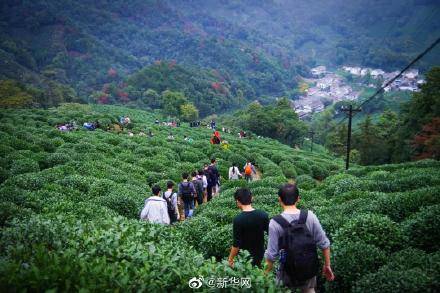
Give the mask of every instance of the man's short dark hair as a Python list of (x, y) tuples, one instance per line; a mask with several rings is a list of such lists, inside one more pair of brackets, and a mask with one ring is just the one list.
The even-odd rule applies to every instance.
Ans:
[(174, 182), (172, 181), (168, 181), (167, 184), (167, 188), (170, 189), (174, 187)]
[(189, 174), (185, 172), (185, 173), (182, 174), (182, 178), (184, 179), (188, 179), (189, 175)]
[(201, 168), (198, 172), (198, 175), (202, 176), (203, 174), (204, 176), (204, 172)]
[(192, 177), (196, 177), (197, 176), (197, 172), (193, 171), (191, 175)]
[(152, 191), (153, 195), (159, 195), (159, 194), (161, 190), (161, 189), (158, 185), (154, 185), (152, 188)]
[(286, 184), (279, 188), (278, 194), (282, 201), (284, 205), (294, 205), (297, 201), (299, 197), (299, 191), (296, 185), (294, 184)]
[(213, 159), (212, 157), (211, 162), (213, 165), (216, 161), (216, 159), (214, 158)]
[(235, 200), (238, 200), (241, 204), (246, 205), (247, 205), (251, 204), (252, 200), (252, 195), (250, 190), (246, 188), (240, 188), (235, 192), (234, 196)]

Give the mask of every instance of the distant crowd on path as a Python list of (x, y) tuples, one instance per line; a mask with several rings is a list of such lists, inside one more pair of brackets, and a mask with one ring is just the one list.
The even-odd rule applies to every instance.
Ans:
[(177, 185), (177, 193), (174, 188), (174, 184), (171, 180), (167, 184), (167, 190), (162, 193), (160, 187), (156, 185), (152, 187), (152, 196), (146, 199), (145, 204), (140, 216), (141, 220), (146, 220), (152, 223), (165, 224), (172, 224), (192, 217), (195, 208), (210, 200), (219, 193), (220, 181), (221, 178), (216, 165), (216, 160), (212, 159), (210, 164), (205, 164), (203, 169), (182, 174), (182, 181)]
[[(171, 180), (167, 184), (167, 190), (161, 194), (161, 188), (156, 185), (152, 187), (152, 196), (146, 199), (145, 204), (140, 216), (141, 220), (146, 220), (153, 223), (165, 224), (169, 224), (192, 217), (195, 207), (199, 206), (211, 200), (215, 195), (219, 194), (221, 177), (217, 167), (216, 159), (211, 159), (211, 163), (204, 165), (203, 169), (182, 174), (182, 180), (177, 187), (177, 192), (174, 191), (174, 184)], [(229, 180), (237, 180), (244, 177), (248, 182), (253, 180), (253, 176), (256, 172), (255, 168), (249, 159), (244, 166), (241, 173), (235, 163), (229, 169)]]
[[(319, 272), (319, 264), (317, 248), (322, 250), (324, 263), (322, 273), (328, 281), (333, 281), (335, 277), (331, 268), (330, 255), (330, 242), (317, 217), (312, 211), (298, 209), (297, 205), (300, 200), (299, 190), (295, 184), (286, 184), (278, 190), (278, 201), (284, 211), (270, 220), (268, 214), (261, 210), (257, 210), (252, 207), (253, 196), (250, 190), (246, 188), (239, 188), (234, 195), (237, 206), (242, 212), (233, 219), (233, 242), (228, 259), (229, 265), (233, 267), (235, 258), (241, 249), (247, 250), (251, 256), (253, 266), (261, 267), (262, 259), (266, 259), (266, 274), (272, 271), (275, 261), (279, 260), (279, 266), (276, 272), (277, 284), (287, 286), (293, 292), (298, 289), (302, 292), (313, 293), (317, 284), (317, 276)], [(266, 250), (264, 238), (266, 232), (268, 236), (268, 240)]]

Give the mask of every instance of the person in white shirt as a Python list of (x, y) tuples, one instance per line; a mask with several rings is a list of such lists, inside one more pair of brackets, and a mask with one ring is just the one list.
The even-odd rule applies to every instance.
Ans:
[[(202, 178), (203, 186), (204, 197), (203, 202), (206, 202), (207, 200), (207, 185), (208, 185), (206, 173), (206, 167), (205, 168), (204, 170), (199, 170), (198, 173), (201, 178)], [(208, 165), (204, 165), (206, 166)]]
[(168, 213), (167, 203), (160, 195), (161, 188), (156, 185), (152, 187), (152, 191), (153, 195), (146, 199), (145, 204), (139, 219), (148, 221), (151, 223), (166, 224), (166, 225), (170, 224), (170, 219)]
[(229, 168), (229, 180), (238, 180), (242, 175), (239, 171), (239, 170), (235, 163), (234, 164), (233, 162), (232, 167)]

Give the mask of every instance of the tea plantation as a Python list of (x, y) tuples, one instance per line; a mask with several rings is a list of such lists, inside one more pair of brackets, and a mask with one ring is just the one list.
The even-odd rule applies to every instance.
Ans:
[[(41, 110), (1, 110), (0, 115), (0, 291), (39, 290), (77, 291), (83, 289), (90, 291), (189, 291), (188, 280), (194, 277), (250, 277), (252, 282), (252, 291), (271, 292), (282, 290), (275, 285), (273, 276), (265, 276), (262, 271), (251, 267), (246, 254), (242, 254), (232, 270), (225, 260), (232, 241), (232, 218), (239, 213), (232, 198), (235, 188), (247, 185), (244, 181), (222, 181), (222, 192), (210, 202), (197, 208), (193, 219), (171, 226), (156, 226), (137, 220), (152, 183), (164, 186), (168, 179), (178, 182), (182, 172), (198, 169), (212, 157), (217, 158), (220, 173), (226, 179), (228, 167), (234, 162), (241, 166), (250, 158), (262, 173), (262, 179), (248, 184), (255, 196), (254, 207), (267, 211), (272, 216), (280, 212), (276, 193), (279, 185), (294, 179), (301, 190), (301, 206), (315, 211), (332, 242), (332, 263), (336, 276), (334, 283), (320, 282), (320, 289), (329, 292), (435, 292), (440, 290), (440, 197), (440, 162), (428, 160), (404, 164), (353, 168), (347, 172), (343, 171), (343, 163), (322, 151), (315, 153), (294, 149), (269, 139), (240, 140), (233, 135), (221, 134), (229, 141), (230, 149), (209, 145), (210, 130), (203, 128), (190, 128), (186, 125), (177, 128), (155, 125), (154, 120), (161, 117), (152, 113), (120, 107), (67, 104), (55, 109)], [(101, 130), (61, 132), (54, 126), (74, 120), (79, 124), (97, 120), (103, 125), (114, 123), (122, 114), (131, 117), (134, 136)], [(136, 135), (149, 130), (153, 131), (154, 137)], [(174, 142), (166, 139), (171, 131), (175, 137)], [(193, 142), (184, 141), (183, 135), (191, 137)]]

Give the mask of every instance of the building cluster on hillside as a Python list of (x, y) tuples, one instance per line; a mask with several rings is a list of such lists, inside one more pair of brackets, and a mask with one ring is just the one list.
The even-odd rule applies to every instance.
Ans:
[[(305, 80), (311, 86), (304, 90), (304, 94), (294, 101), (294, 107), (297, 113), (303, 117), (309, 114), (323, 111), (326, 106), (339, 101), (346, 100), (355, 100), (359, 97), (359, 92), (355, 90), (345, 82), (344, 78), (334, 72), (328, 71), (326, 67), (321, 65), (311, 69), (313, 77)], [(369, 75), (372, 78), (357, 84), (358, 86), (375, 88), (378, 86), (371, 79), (376, 80), (384, 85), (388, 81), (395, 77), (399, 73), (398, 71), (390, 72), (386, 72), (381, 69), (377, 69), (357, 67), (344, 66), (340, 69), (355, 76), (362, 77)], [(412, 69), (407, 71), (400, 77), (391, 84), (385, 88), (385, 92), (394, 91), (410, 91), (415, 92), (420, 90), (419, 86), (425, 82), (421, 77), (417, 69)]]
[[(402, 76), (397, 79), (390, 85), (384, 88), (386, 92), (393, 91), (409, 91), (416, 92), (420, 90), (419, 85), (423, 84), (424, 80), (420, 78), (418, 69), (411, 69), (402, 74)], [(390, 72), (386, 72), (381, 69), (376, 69), (356, 67), (344, 66), (343, 65), (342, 69), (347, 72), (355, 76), (363, 77), (369, 74), (373, 79), (377, 79), (381, 78), (383, 81), (383, 85), (389, 80), (396, 76), (399, 72), (398, 71)]]
[(344, 84), (343, 79), (334, 73), (328, 72), (325, 66), (318, 66), (311, 70), (315, 78), (306, 80), (307, 81), (314, 84), (313, 86), (305, 90), (305, 95), (301, 96), (299, 99), (294, 101), (295, 111), (301, 116), (311, 113), (314, 113), (323, 111), (326, 105), (343, 100), (352, 100), (357, 99), (358, 95), (349, 85)]

